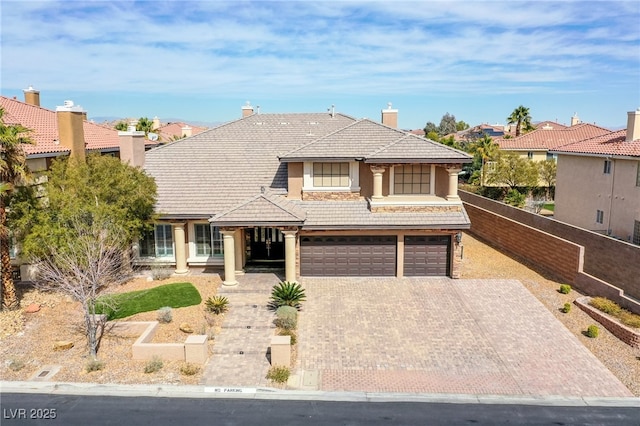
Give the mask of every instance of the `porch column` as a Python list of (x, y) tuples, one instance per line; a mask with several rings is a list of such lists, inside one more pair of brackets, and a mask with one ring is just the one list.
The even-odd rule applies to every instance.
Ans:
[(286, 231), (281, 231), (284, 235), (285, 245), (285, 280), (291, 282), (296, 282), (296, 236), (297, 230), (288, 230)]
[(223, 285), (230, 286), (238, 285), (235, 275), (235, 249), (234, 236), (237, 230), (220, 230), (223, 237), (224, 265), (224, 278)]
[(383, 174), (386, 170), (385, 167), (379, 166), (369, 166), (373, 174), (373, 192), (372, 199), (379, 199), (383, 198), (382, 192), (382, 188)]
[(462, 169), (455, 169), (449, 168), (447, 169), (449, 176), (448, 191), (447, 200), (452, 201), (458, 201), (461, 199), (458, 195), (458, 174)]
[(174, 223), (173, 226), (174, 237), (175, 247), (175, 255), (176, 265), (175, 274), (187, 274), (189, 271), (187, 267), (185, 244), (185, 223)]
[(234, 234), (234, 245), (235, 249), (234, 254), (235, 272), (238, 276), (244, 274), (243, 266), (243, 243), (242, 245), (243, 230), (238, 228)]

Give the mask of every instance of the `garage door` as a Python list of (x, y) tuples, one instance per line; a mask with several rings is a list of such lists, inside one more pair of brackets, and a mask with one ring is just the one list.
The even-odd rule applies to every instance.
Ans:
[(450, 272), (450, 236), (406, 236), (404, 242), (404, 276), (448, 276)]
[(300, 254), (301, 258), (300, 267), (302, 276), (394, 276), (396, 272), (396, 236), (385, 237), (369, 236), (325, 236), (319, 237), (301, 236), (300, 245)]

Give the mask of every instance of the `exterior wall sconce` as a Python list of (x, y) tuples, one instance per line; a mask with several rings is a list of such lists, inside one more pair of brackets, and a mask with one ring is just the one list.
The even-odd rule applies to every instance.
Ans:
[(462, 232), (459, 232), (455, 234), (455, 242), (458, 244), (460, 244), (462, 239)]

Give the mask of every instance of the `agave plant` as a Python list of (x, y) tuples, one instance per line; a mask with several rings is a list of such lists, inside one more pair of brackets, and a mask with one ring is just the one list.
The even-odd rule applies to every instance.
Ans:
[(221, 314), (227, 311), (229, 302), (227, 298), (223, 296), (215, 295), (217, 296), (210, 297), (205, 301), (206, 311), (213, 313), (217, 315)]
[(294, 283), (286, 281), (283, 281), (273, 287), (271, 297), (270, 307), (274, 310), (282, 306), (292, 306), (299, 310), (301, 306), (301, 302), (306, 299), (305, 291), (299, 283)]

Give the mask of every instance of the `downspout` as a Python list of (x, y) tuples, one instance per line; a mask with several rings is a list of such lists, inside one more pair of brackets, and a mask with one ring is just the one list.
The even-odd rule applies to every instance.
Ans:
[(610, 195), (609, 211), (607, 225), (607, 235), (611, 237), (611, 230), (610, 226), (611, 222), (611, 218), (613, 211), (613, 202), (615, 183), (615, 174), (616, 170), (615, 163), (615, 159), (612, 158), (610, 159), (611, 163), (612, 175), (612, 179)]

